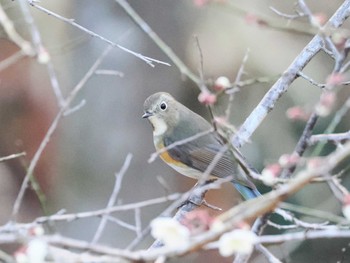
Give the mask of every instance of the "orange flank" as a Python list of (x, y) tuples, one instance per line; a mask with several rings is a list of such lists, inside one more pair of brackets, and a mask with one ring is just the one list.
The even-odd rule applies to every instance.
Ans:
[(180, 167), (188, 167), (185, 165), (181, 162), (176, 160), (171, 157), (167, 150), (163, 152), (164, 148), (165, 148), (163, 143), (162, 142), (154, 144), (156, 145), (157, 152), (158, 151), (162, 151), (159, 156), (160, 156), (162, 160), (166, 163), (170, 165), (174, 165)]
[(186, 165), (185, 165), (179, 161), (178, 161), (174, 159), (169, 155), (168, 151), (167, 151), (160, 153), (160, 158), (161, 156), (162, 160), (169, 164), (175, 165), (177, 166), (186, 167)]

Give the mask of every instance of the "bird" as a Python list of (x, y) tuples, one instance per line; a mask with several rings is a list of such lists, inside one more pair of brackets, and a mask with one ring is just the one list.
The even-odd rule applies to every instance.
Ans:
[[(199, 180), (215, 157), (221, 150), (224, 145), (224, 141), (213, 128), (213, 127), (208, 121), (179, 102), (171, 95), (165, 92), (157, 92), (148, 97), (144, 103), (144, 113), (141, 117), (149, 120), (153, 129), (153, 139), (154, 145), (162, 160), (179, 173), (188, 177)], [(225, 178), (229, 176), (233, 177), (232, 182), (236, 189), (246, 200), (254, 198), (261, 195), (255, 185), (248, 179), (246, 175), (238, 171), (238, 165), (234, 157), (231, 152), (225, 151), (222, 156), (211, 171), (208, 179)], [(192, 137), (195, 139), (186, 141), (186, 143), (175, 143)], [(197, 134), (204, 134), (201, 136), (194, 136)]]

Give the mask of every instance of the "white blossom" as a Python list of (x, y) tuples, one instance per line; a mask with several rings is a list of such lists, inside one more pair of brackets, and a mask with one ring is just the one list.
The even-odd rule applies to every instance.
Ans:
[(232, 86), (231, 85), (230, 81), (227, 77), (223, 76), (221, 76), (215, 80), (214, 87), (217, 90), (223, 90), (228, 88)]
[(350, 204), (345, 204), (344, 206), (343, 204), (342, 210), (343, 214), (347, 220), (350, 220)]
[(174, 219), (170, 218), (160, 217), (152, 220), (151, 225), (151, 233), (154, 238), (158, 239), (163, 242), (165, 246), (175, 248), (179, 248), (184, 246), (189, 243), (190, 232), (187, 227), (184, 226)]
[(33, 263), (41, 263), (45, 262), (45, 258), (48, 252), (48, 246), (46, 242), (40, 239), (32, 239), (28, 244), (27, 250), (26, 252), (29, 260), (28, 261), (28, 262)]
[(264, 169), (261, 174), (261, 176), (260, 178), (264, 184), (268, 186), (272, 186), (276, 184), (277, 180), (276, 179), (276, 175), (272, 170), (268, 169)]
[(236, 229), (228, 233), (223, 234), (219, 240), (218, 242), (218, 246), (220, 254), (225, 257), (229, 256), (235, 253), (245, 254), (249, 254), (253, 249), (255, 242), (256, 244), (257, 237), (252, 231), (240, 229)]

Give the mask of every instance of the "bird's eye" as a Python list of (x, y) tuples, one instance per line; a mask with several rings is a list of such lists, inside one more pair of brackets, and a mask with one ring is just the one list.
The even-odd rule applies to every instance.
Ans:
[(164, 111), (165, 110), (167, 109), (167, 104), (164, 102), (163, 101), (160, 105), (160, 109)]

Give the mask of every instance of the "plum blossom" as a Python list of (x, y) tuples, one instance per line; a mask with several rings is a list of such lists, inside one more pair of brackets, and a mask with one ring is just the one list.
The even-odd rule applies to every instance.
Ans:
[(181, 224), (173, 218), (164, 217), (160, 217), (155, 219), (151, 223), (151, 233), (153, 237), (160, 240), (166, 246), (173, 248), (180, 248), (188, 244), (190, 236), (190, 232), (188, 228)]

